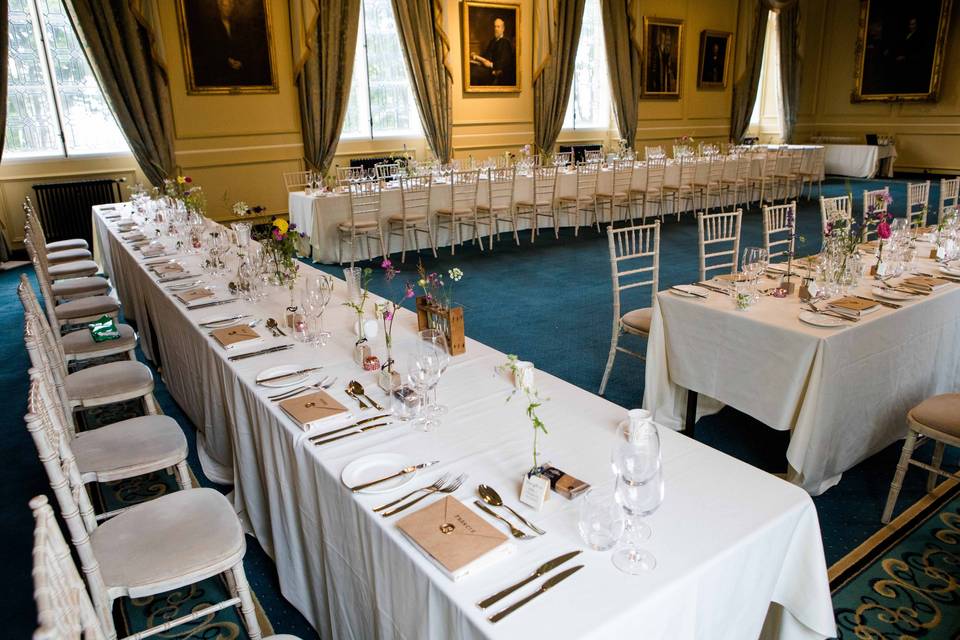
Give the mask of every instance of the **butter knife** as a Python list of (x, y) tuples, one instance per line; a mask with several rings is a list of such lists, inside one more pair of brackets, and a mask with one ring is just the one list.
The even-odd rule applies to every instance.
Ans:
[(319, 440), (338, 433), (361, 426), (365, 424), (389, 417), (390, 414), (382, 414), (375, 416), (360, 420), (346, 426), (335, 429), (309, 437), (310, 441)]
[(287, 345), (283, 345), (249, 353), (240, 354), (228, 357), (228, 361), (236, 361), (257, 356), (281, 351), (291, 349), (295, 345), (289, 344)]
[(312, 444), (319, 446), (345, 438), (361, 434), (367, 431), (392, 424), (391, 422), (383, 422), (366, 426), (359, 429), (359, 430), (336, 436), (322, 440), (318, 440), (312, 441)]
[(351, 491), (355, 493), (363, 490), (411, 473), (417, 470), (432, 466), (438, 463), (439, 459), (432, 461), (408, 466), (393, 474), (359, 485), (352, 487), (348, 487)]
[(495, 623), (507, 616), (572, 575), (584, 567), (584, 565), (578, 565), (560, 573), (544, 582), (538, 590), (488, 618), (490, 622)]
[(322, 368), (322, 366), (315, 367), (307, 368), (288, 373), (274, 376), (268, 378), (256, 380), (257, 384), (262, 384), (297, 376), (318, 370)]
[(541, 577), (563, 564), (574, 557), (580, 554), (583, 550), (577, 550), (559, 556), (540, 565), (532, 574), (520, 581), (485, 599), (476, 604), (481, 609), (486, 609), (498, 601), (537, 578)]
[(186, 306), (186, 310), (193, 310), (226, 304), (235, 302), (239, 299), (235, 298), (229, 299), (216, 301), (198, 304), (190, 306)]
[(162, 284), (173, 282), (186, 279), (198, 277), (198, 274), (185, 274), (187, 275), (182, 275), (170, 278), (159, 278), (158, 282)]

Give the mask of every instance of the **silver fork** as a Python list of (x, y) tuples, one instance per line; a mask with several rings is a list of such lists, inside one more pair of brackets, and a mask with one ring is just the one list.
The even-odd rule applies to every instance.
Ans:
[(313, 384), (309, 385), (305, 385), (273, 396), (269, 396), (268, 399), (275, 402), (289, 398), (311, 389), (328, 389), (336, 382), (337, 378), (335, 377), (331, 378), (328, 376)]
[(442, 474), (436, 481), (429, 485), (415, 490), (393, 501), (376, 507), (372, 510), (375, 512), (379, 512), (394, 506), (422, 491), (433, 492), (438, 491), (449, 478), (449, 474)]
[(427, 492), (420, 496), (404, 504), (389, 511), (380, 514), (384, 517), (389, 517), (405, 510), (429, 496), (438, 493), (449, 494), (458, 490), (466, 478), (466, 474), (462, 474), (453, 481), (445, 486), (437, 490)]

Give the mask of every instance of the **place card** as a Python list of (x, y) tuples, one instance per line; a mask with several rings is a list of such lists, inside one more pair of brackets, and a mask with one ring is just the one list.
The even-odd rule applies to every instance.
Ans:
[(238, 345), (247, 346), (252, 342), (258, 342), (262, 341), (262, 337), (251, 327), (247, 325), (228, 327), (212, 331), (210, 335), (223, 347), (228, 350), (234, 348)]
[(525, 474), (522, 485), (519, 499), (524, 504), (539, 511), (548, 497), (548, 493), (550, 488), (550, 481), (547, 477), (540, 475)]
[(214, 296), (213, 291), (207, 288), (197, 288), (186, 291), (177, 293), (174, 295), (183, 303), (188, 304), (197, 300)]
[(279, 403), (280, 408), (299, 425), (306, 430), (326, 420), (348, 414), (348, 409), (324, 391), (319, 390), (309, 394), (298, 396), (283, 401)]
[(442, 571), (454, 581), (486, 567), (512, 552), (515, 548), (504, 534), (452, 496), (448, 496), (403, 518), (397, 524), (398, 529), (422, 551)]

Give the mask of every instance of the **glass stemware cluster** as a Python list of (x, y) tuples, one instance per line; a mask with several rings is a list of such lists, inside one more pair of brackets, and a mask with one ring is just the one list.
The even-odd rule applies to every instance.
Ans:
[(412, 423), (414, 427), (428, 432), (440, 424), (438, 418), (447, 412), (447, 408), (437, 402), (437, 389), (440, 379), (450, 362), (451, 358), (445, 337), (442, 332), (432, 329), (427, 329), (419, 332), (416, 346), (410, 356), (407, 377), (408, 383), (413, 387), (419, 400), (415, 418)]
[[(323, 314), (331, 299), (334, 288), (334, 281), (331, 276), (324, 274), (306, 278), (301, 299), (301, 307), (307, 318), (306, 322), (308, 326), (307, 339), (317, 348), (325, 346), (332, 333), (325, 330), (323, 322)], [(311, 324), (314, 328), (309, 328)]]
[(745, 309), (759, 301), (760, 295), (760, 288), (759, 283), (766, 271), (769, 261), (769, 256), (766, 249), (758, 247), (745, 247), (742, 252), (740, 274), (735, 284), (734, 300), (738, 308)]

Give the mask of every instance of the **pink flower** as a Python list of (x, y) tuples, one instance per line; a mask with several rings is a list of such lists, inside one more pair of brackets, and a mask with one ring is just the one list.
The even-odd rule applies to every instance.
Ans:
[(388, 269), (392, 267), (392, 262), (388, 259), (390, 258), (384, 258), (380, 266), (384, 269)]
[(884, 221), (879, 223), (877, 227), (877, 231), (879, 238), (884, 239), (888, 239), (891, 234), (891, 229), (889, 223)]
[(283, 237), (277, 228), (273, 228), (272, 232), (274, 240), (279, 241), (277, 242), (282, 241)]
[(415, 293), (413, 285), (409, 282), (406, 286), (406, 290), (404, 296), (405, 299), (409, 299), (414, 297)]

